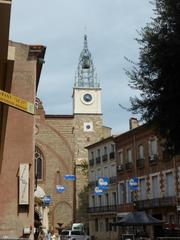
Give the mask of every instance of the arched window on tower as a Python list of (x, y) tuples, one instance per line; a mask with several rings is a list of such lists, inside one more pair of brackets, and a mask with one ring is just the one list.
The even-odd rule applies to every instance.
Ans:
[(42, 180), (43, 178), (43, 155), (39, 148), (37, 147), (35, 147), (35, 178), (38, 180)]

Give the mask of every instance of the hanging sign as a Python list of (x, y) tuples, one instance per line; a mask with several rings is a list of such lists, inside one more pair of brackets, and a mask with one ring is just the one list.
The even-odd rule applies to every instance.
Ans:
[(49, 205), (52, 200), (50, 195), (46, 196), (44, 196), (43, 201), (43, 202), (45, 205)]
[(107, 190), (108, 188), (108, 177), (102, 177), (104, 178), (99, 178), (98, 181), (98, 187), (103, 190)]
[(60, 193), (64, 192), (65, 188), (64, 186), (60, 185), (56, 185), (56, 192)]
[(64, 175), (64, 180), (69, 180), (73, 181), (76, 180), (76, 176), (74, 175)]
[(128, 186), (129, 190), (137, 190), (138, 188), (138, 178), (136, 177), (132, 178), (131, 178), (128, 183)]
[(95, 196), (96, 195), (103, 195), (104, 194), (102, 189), (100, 189), (97, 185), (94, 189)]

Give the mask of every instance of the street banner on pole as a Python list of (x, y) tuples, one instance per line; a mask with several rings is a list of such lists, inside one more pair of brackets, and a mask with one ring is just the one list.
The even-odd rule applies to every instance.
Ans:
[(74, 175), (64, 175), (64, 180), (68, 180), (75, 181), (76, 180), (76, 176)]
[(104, 193), (102, 189), (100, 189), (97, 185), (94, 189), (95, 196), (96, 195), (104, 195)]
[(108, 189), (108, 177), (101, 177), (103, 178), (99, 178), (98, 181), (98, 185), (99, 189), (106, 190)]
[(130, 179), (128, 183), (128, 186), (129, 190), (138, 190), (138, 178), (136, 177), (134, 177)]

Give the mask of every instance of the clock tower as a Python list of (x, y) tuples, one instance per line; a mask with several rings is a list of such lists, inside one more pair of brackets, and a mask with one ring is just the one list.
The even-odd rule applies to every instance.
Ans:
[(88, 49), (87, 42), (87, 37), (85, 34), (84, 39), (84, 47), (80, 55), (80, 56), (77, 73), (75, 77), (75, 82), (73, 90), (73, 113), (76, 114), (101, 114), (101, 90), (99, 82), (97, 80), (97, 75), (95, 74), (95, 70), (91, 56), (91, 54)]
[(87, 176), (83, 175), (82, 166), (84, 163), (88, 163), (88, 153), (85, 147), (98, 141), (102, 138), (104, 133), (103, 128), (102, 116), (101, 105), (101, 90), (99, 82), (95, 73), (95, 70), (92, 59), (91, 54), (88, 49), (87, 41), (87, 37), (88, 36), (84, 35), (84, 46), (82, 51), (80, 55), (75, 81), (73, 89), (73, 108), (74, 124), (73, 128), (74, 138), (74, 162), (76, 178), (76, 209), (78, 209), (79, 203), (78, 195), (83, 189), (83, 188), (87, 183)]

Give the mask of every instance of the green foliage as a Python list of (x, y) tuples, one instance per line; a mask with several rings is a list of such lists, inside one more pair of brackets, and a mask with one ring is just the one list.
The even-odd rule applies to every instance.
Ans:
[(180, 42), (180, 0), (155, 0), (154, 3), (155, 8), (154, 10), (155, 16), (152, 20), (152, 22), (146, 25), (139, 33), (141, 39), (136, 39), (140, 45), (139, 59), (138, 64), (134, 64), (132, 70), (126, 72), (130, 79), (129, 83), (130, 87), (139, 90), (141, 94), (130, 99), (131, 103), (131, 107), (130, 110), (134, 113), (140, 113), (144, 121), (155, 125), (157, 132), (165, 141), (165, 146), (167, 150), (174, 154), (179, 153), (180, 151), (180, 143), (179, 139), (180, 133), (180, 109), (179, 105), (180, 101)]
[(88, 174), (88, 166), (87, 159), (86, 161), (85, 159), (81, 161), (81, 166), (82, 174), (85, 176), (89, 175)]
[(76, 215), (77, 221), (84, 223), (86, 226), (87, 228), (88, 222), (88, 211), (87, 213), (88, 205), (88, 192), (89, 190), (87, 185), (85, 186), (84, 186), (83, 190), (80, 192), (78, 196), (79, 196), (79, 204), (77, 212), (77, 217)]

